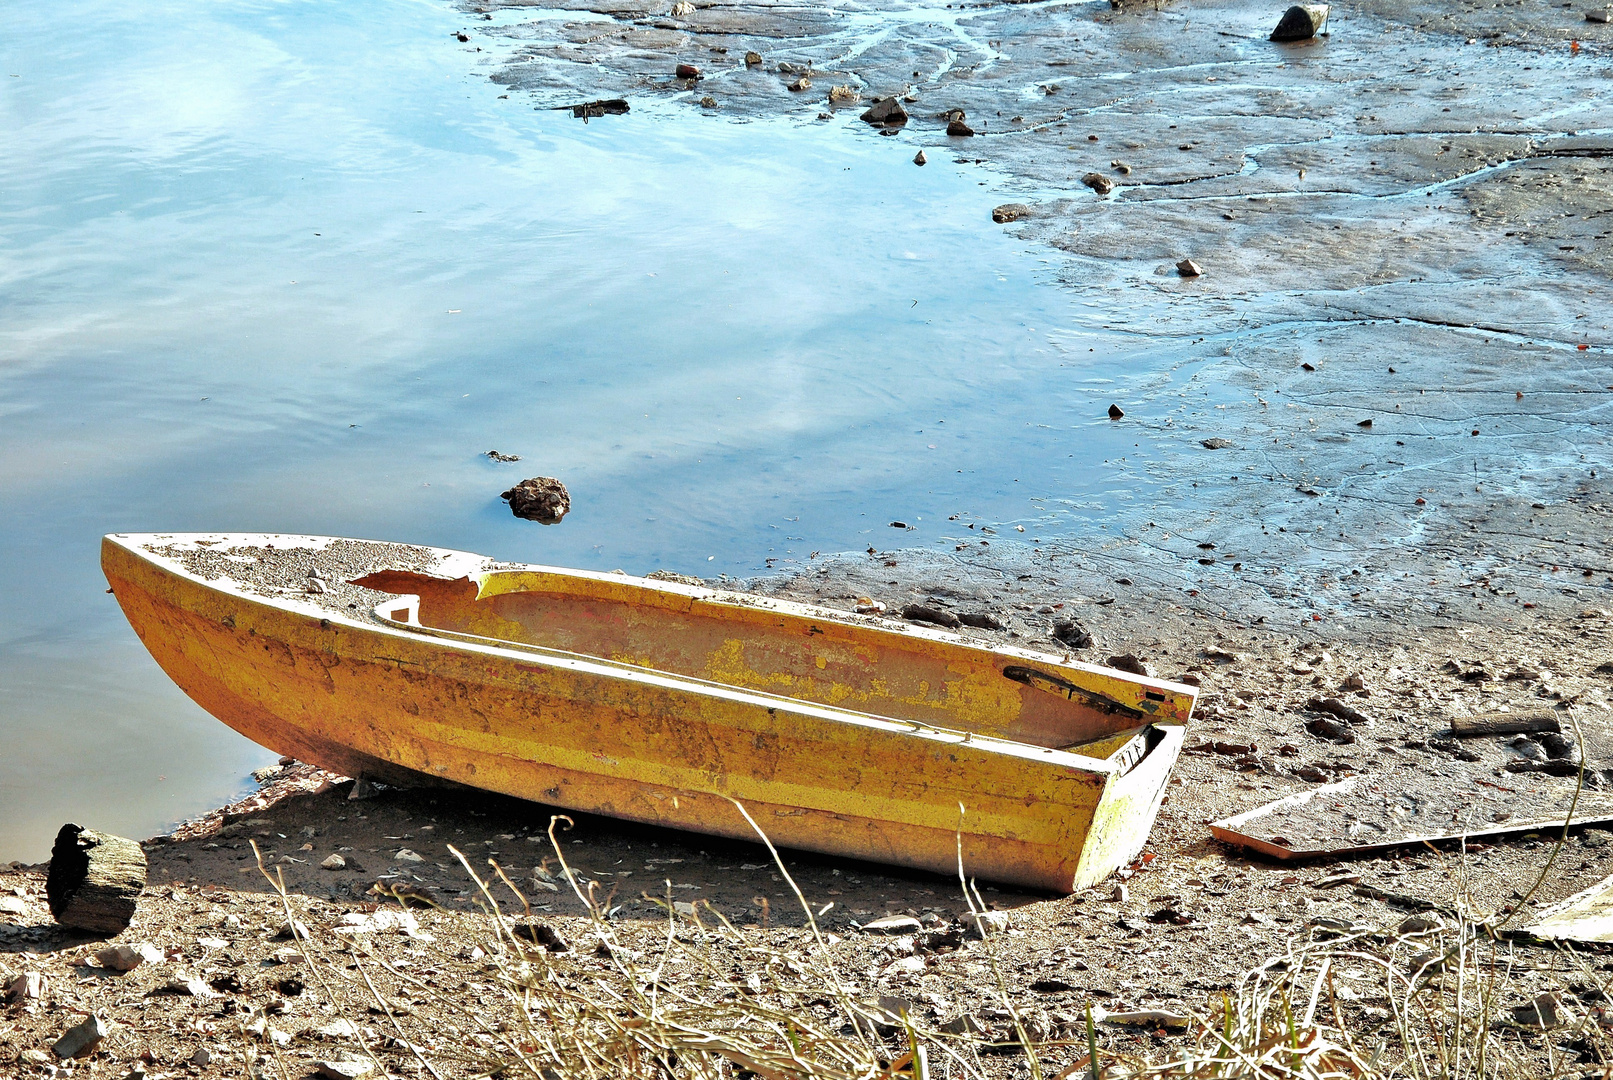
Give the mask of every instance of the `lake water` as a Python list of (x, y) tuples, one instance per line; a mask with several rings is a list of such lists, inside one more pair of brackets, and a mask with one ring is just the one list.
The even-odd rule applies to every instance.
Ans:
[[(965, 520), (1070, 533), (1140, 494), (1103, 461), (1149, 451), (1102, 416), (1130, 379), (1166, 377), (1167, 358), (1101, 326), (1115, 313), (1074, 304), (1043, 256), (989, 223), (990, 207), (1011, 197), (992, 177), (934, 154), (927, 168), (844, 113), (833, 122), (737, 122), (650, 100), (588, 124), (508, 98), (448, 42), (464, 17), (443, 3), (158, 2), (9, 7), (0, 51), (0, 417), (0, 859), (40, 860), (65, 820), (141, 837), (231, 797), (271, 758), (186, 700), (146, 656), (98, 574), (98, 537), (113, 530), (259, 530), (381, 537), (564, 565), (750, 576), (824, 551), (945, 543)], [(513, 519), (497, 495), (512, 482), (539, 473), (564, 479), (575, 510), (553, 529)], [(490, 463), (487, 449), (522, 455), (514, 466)]]

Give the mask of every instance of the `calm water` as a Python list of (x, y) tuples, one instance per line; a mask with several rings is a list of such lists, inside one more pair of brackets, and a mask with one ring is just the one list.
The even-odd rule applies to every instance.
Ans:
[[(151, 663), (104, 589), (96, 545), (105, 531), (216, 529), (333, 533), (461, 547), (500, 557), (593, 567), (749, 575), (821, 551), (947, 542), (947, 517), (1066, 530), (1130, 497), (1101, 462), (1136, 450), (1101, 418), (1122, 370), (1137, 379), (1161, 369), (1052, 284), (1041, 256), (989, 224), (989, 207), (1010, 197), (939, 153), (921, 170), (898, 140), (879, 138), (847, 116), (830, 123), (736, 122), (642, 100), (629, 116), (583, 123), (500, 94), (449, 39), (463, 17), (437, 3), (173, 3), (5, 6), (0, 48), (0, 611), (0, 859), (40, 859), (67, 819), (140, 837), (234, 795), (270, 756), (200, 712)], [(554, 529), (514, 520), (496, 496), (509, 482), (540, 473), (565, 479), (576, 509)], [(501, 467), (479, 455), (492, 447), (524, 459)], [(1031, 496), (1056, 500), (1058, 521), (1043, 518)], [(892, 517), (921, 525), (915, 534), (888, 529)]]

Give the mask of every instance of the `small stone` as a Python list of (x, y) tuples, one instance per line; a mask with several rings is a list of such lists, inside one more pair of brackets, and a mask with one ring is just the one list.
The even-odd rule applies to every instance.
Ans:
[(690, 64), (678, 64), (675, 68), (675, 77), (679, 79), (688, 80), (698, 80), (702, 78), (702, 74), (699, 68)]
[(1343, 691), (1360, 693), (1366, 689), (1366, 683), (1364, 675), (1360, 672), (1356, 672), (1346, 677), (1339, 688)]
[(165, 958), (163, 953), (148, 943), (141, 943), (133, 945), (121, 944), (101, 949), (94, 954), (96, 961), (101, 967), (111, 970), (123, 972), (131, 971), (145, 963), (161, 964)]
[(282, 766), (289, 766), (294, 765), (298, 762), (295, 757), (283, 755), (278, 760), (278, 764)]
[(712, 109), (719, 107), (717, 100), (708, 95), (701, 97), (700, 104), (703, 108)]
[(1203, 272), (1202, 268), (1195, 262), (1191, 259), (1182, 259), (1176, 264), (1176, 268), (1180, 276), (1185, 277), (1194, 277), (1201, 276)]
[(696, 915), (697, 910), (694, 904), (686, 901), (675, 901), (673, 905), (674, 912), (679, 915), (687, 916), (692, 918)]
[(253, 771), (251, 775), (255, 781), (261, 784), (266, 783), (279, 775), (281, 771), (281, 767), (277, 765), (272, 766), (267, 766)]
[(902, 618), (909, 621), (924, 622), (945, 627), (954, 630), (962, 624), (958, 616), (950, 612), (919, 604), (909, 604), (904, 607), (901, 613)]
[(1319, 717), (1306, 722), (1306, 729), (1315, 736), (1335, 743), (1344, 744), (1354, 743), (1357, 739), (1348, 725), (1338, 720), (1326, 717)]
[(1152, 677), (1153, 673), (1145, 662), (1134, 654), (1122, 654), (1108, 657), (1106, 665), (1115, 669), (1146, 677)]
[(1122, 418), (1126, 415), (1121, 408), (1116, 404), (1111, 404), (1108, 409), (1108, 417), (1113, 420)]
[(1108, 195), (1113, 191), (1116, 185), (1112, 179), (1098, 172), (1090, 172), (1082, 178), (1082, 183), (1100, 195)]
[(977, 914), (972, 920), (974, 924), (971, 928), (972, 936), (983, 937), (991, 933), (1000, 933), (1006, 931), (1010, 923), (1009, 913), (1001, 911), (985, 911)]
[(1030, 215), (1031, 209), (1028, 205), (1020, 203), (1009, 203), (997, 206), (992, 212), (992, 220), (996, 223), (1008, 223)]
[(280, 925), (272, 936), (277, 939), (286, 939), (297, 938), (305, 941), (310, 939), (310, 933), (306, 925), (299, 920), (280, 924)]
[(1556, 994), (1544, 992), (1535, 997), (1532, 1002), (1512, 1009), (1513, 1018), (1519, 1026), (1531, 1027), (1544, 1030), (1556, 1028), (1574, 1021), (1575, 1017), (1573, 1013)]
[(1054, 622), (1051, 631), (1051, 636), (1062, 644), (1072, 649), (1081, 649), (1090, 648), (1094, 643), (1093, 637), (1080, 623), (1073, 620), (1059, 620)]
[(108, 1029), (104, 1021), (93, 1016), (67, 1031), (52, 1045), (52, 1051), (59, 1059), (68, 1060), (85, 1056), (93, 1052), (108, 1035)]
[(327, 1080), (356, 1080), (369, 1074), (374, 1069), (371, 1062), (360, 1060), (347, 1059), (332, 1061), (322, 1061), (317, 1064), (316, 1075)]
[(193, 1064), (200, 1067), (205, 1067), (212, 1063), (212, 1054), (206, 1047), (200, 1047), (192, 1054), (188, 1060)]
[(1216, 450), (1233, 447), (1234, 445), (1230, 440), (1219, 437), (1214, 437), (1200, 441), (1205, 449)]
[(188, 996), (204, 1000), (220, 996), (198, 977), (172, 979), (162, 988), (162, 992), (179, 996)]
[(810, 79), (805, 76), (802, 76), (787, 85), (787, 89), (793, 92), (803, 92), (811, 89), (812, 84)]
[(671, 17), (676, 18), (683, 18), (695, 11), (694, 4), (686, 0), (678, 0), (672, 6), (670, 10)]
[(1588, 22), (1606, 24), (1613, 20), (1613, 8), (1607, 7), (1602, 8), (1594, 8), (1585, 12), (1585, 20)]
[(1396, 928), (1396, 933), (1403, 936), (1427, 933), (1441, 928), (1443, 924), (1438, 918), (1422, 915), (1412, 915), (1403, 920)]
[(829, 103), (833, 106), (854, 104), (860, 100), (860, 93), (850, 85), (833, 85), (830, 90), (828, 97)]
[(353, 1039), (359, 1037), (361, 1031), (354, 1022), (345, 1018), (338, 1018), (329, 1022), (311, 1027), (308, 1032), (317, 1038), (333, 1040)]
[(896, 97), (887, 97), (876, 100), (860, 117), (863, 122), (878, 126), (900, 126), (905, 124), (910, 117)]
[(1268, 39), (1275, 42), (1290, 42), (1307, 40), (1322, 32), (1329, 14), (1329, 4), (1306, 4), (1292, 6), (1284, 14)]
[(1559, 732), (1545, 732), (1536, 736), (1540, 745), (1544, 750), (1548, 758), (1558, 760), (1572, 760), (1575, 755), (1575, 743), (1573, 739)]
[(753, 51), (749, 51), (745, 54), (744, 61), (747, 67), (753, 67), (760, 66), (763, 62), (763, 57), (757, 52)]
[(975, 135), (975, 131), (965, 122), (961, 119), (949, 120), (946, 130), (946, 134), (951, 137), (969, 137)]
[(1123, 175), (1127, 175), (1131, 174), (1133, 170), (1132, 166), (1122, 161), (1115, 160), (1110, 163), (1112, 168)]
[(913, 160), (913, 163), (918, 166), (924, 166), (927, 162), (926, 156), (923, 150), (918, 151)]
[(422, 863), (425, 861), (422, 856), (410, 849), (406, 848), (402, 848), (397, 851), (392, 858), (398, 862), (416, 864)]
[(26, 972), (13, 978), (7, 986), (4, 997), (6, 1002), (15, 1004), (28, 1001), (39, 1000), (43, 997), (46, 986), (46, 981), (40, 972)]
[(943, 1034), (978, 1037), (985, 1035), (988, 1029), (982, 1022), (972, 1015), (964, 1014), (940, 1024), (939, 1029)]
[(893, 915), (872, 920), (862, 925), (862, 931), (869, 933), (898, 935), (905, 934), (915, 934), (922, 930), (922, 925), (917, 918), (903, 915)]
[(333, 853), (325, 858), (320, 864), (323, 869), (333, 871), (337, 871), (345, 869), (347, 864), (345, 859), (341, 855)]
[(559, 523), (571, 507), (569, 493), (562, 482), (553, 477), (535, 477), (523, 481), (502, 493), (500, 497), (507, 501), (513, 515), (547, 525)]
[(1118, 883), (1113, 887), (1109, 900), (1114, 903), (1123, 904), (1129, 902), (1129, 889), (1124, 883)]

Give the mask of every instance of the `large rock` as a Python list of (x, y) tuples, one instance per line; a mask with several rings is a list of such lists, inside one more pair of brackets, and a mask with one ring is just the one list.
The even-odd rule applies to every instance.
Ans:
[(859, 118), (868, 124), (887, 126), (902, 126), (908, 121), (908, 114), (895, 96), (876, 100)]
[(1306, 4), (1289, 7), (1270, 36), (1270, 40), (1276, 42), (1289, 42), (1307, 40), (1322, 32), (1330, 10), (1328, 4)]
[(516, 516), (548, 525), (559, 523), (571, 507), (569, 493), (562, 482), (553, 477), (537, 477), (525, 480), (502, 493), (500, 497), (508, 501), (512, 513)]
[(52, 1046), (52, 1050), (62, 1061), (82, 1057), (92, 1053), (107, 1036), (108, 1029), (104, 1021), (93, 1016), (64, 1033)]

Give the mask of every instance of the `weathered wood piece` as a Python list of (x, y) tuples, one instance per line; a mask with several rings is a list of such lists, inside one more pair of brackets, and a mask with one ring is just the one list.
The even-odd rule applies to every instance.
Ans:
[(1451, 731), (1453, 736), (1459, 738), (1537, 733), (1561, 733), (1560, 721), (1553, 715), (1542, 713), (1531, 714), (1509, 715), (1500, 714), (1472, 717), (1459, 717), (1452, 720)]
[(146, 880), (147, 860), (139, 843), (122, 837), (93, 831), (72, 823), (62, 826), (54, 844), (46, 884), (47, 899), (53, 916), (59, 924), (70, 928), (111, 935), (121, 932), (130, 924)]
[(1485, 839), (1540, 830), (1562, 829), (1573, 803), (1572, 826), (1604, 825), (1613, 821), (1613, 797), (1583, 793), (1576, 800), (1572, 785), (1565, 790), (1526, 785), (1527, 781), (1509, 780), (1517, 789), (1463, 780), (1453, 785), (1401, 792), (1381, 790), (1384, 785), (1357, 777), (1299, 792), (1209, 825), (1213, 835), (1222, 842), (1286, 861), (1320, 857), (1335, 858), (1430, 842)]

